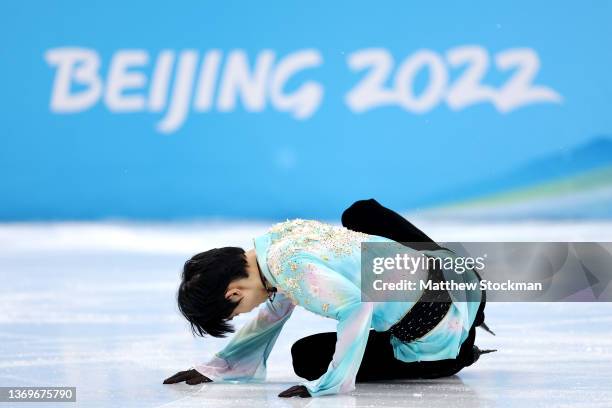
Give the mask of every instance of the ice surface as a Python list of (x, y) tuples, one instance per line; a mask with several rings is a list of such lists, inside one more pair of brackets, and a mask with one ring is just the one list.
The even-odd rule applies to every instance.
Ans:
[[(221, 339), (194, 339), (178, 314), (174, 298), (180, 269), (187, 256), (214, 246), (235, 245), (250, 247), (251, 237), (265, 231), (266, 224), (225, 224), (221, 222), (192, 224), (63, 223), (53, 224), (0, 224), (0, 386), (77, 386), (78, 407), (251, 407), (267, 405), (289, 407), (486, 407), (490, 406), (551, 407), (612, 407), (612, 303), (487, 304), (487, 321), (497, 334), (496, 338), (479, 330), (476, 344), (485, 348), (499, 348), (499, 353), (484, 355), (475, 365), (448, 379), (360, 384), (350, 395), (303, 399), (280, 399), (275, 395), (300, 380), (292, 373), (289, 350), (292, 342), (305, 335), (334, 329), (335, 321), (310, 314), (298, 308), (283, 331), (268, 363), (268, 383), (256, 384), (161, 385), (164, 378), (201, 360), (205, 360), (227, 340)], [(612, 237), (612, 222), (474, 224), (422, 221), (416, 224), (437, 240), (494, 241), (609, 241)], [(250, 317), (241, 315), (238, 325)]]

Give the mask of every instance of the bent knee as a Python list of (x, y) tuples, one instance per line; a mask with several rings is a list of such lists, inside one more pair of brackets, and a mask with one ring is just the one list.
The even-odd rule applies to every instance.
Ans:
[(318, 378), (326, 372), (334, 352), (336, 337), (335, 333), (321, 333), (297, 340), (291, 347), (292, 363), (295, 374), (310, 381)]
[(304, 339), (300, 339), (293, 344), (291, 348), (292, 364), (295, 375), (310, 381), (319, 378), (321, 374), (317, 374), (316, 370), (310, 357)]
[(353, 221), (355, 217), (359, 217), (369, 210), (375, 207), (380, 207), (380, 205), (375, 199), (371, 198), (355, 201), (351, 206), (344, 210), (341, 217), (341, 221), (343, 225), (349, 224)]

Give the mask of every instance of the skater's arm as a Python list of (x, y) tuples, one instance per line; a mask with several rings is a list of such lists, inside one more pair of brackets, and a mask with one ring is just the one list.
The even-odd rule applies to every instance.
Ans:
[[(356, 285), (315, 257), (303, 257), (299, 259), (291, 259), (296, 266), (296, 271), (298, 287), (293, 290), (293, 295), (301, 300), (300, 304), (311, 311), (338, 320), (337, 329), (337, 341), (334, 355), (326, 373), (316, 380), (301, 383), (311, 396), (318, 396), (348, 392), (354, 389), (355, 378), (361, 363), (369, 334), (373, 311), (373, 303), (367, 302), (361, 302), (361, 291)], [(287, 391), (283, 396), (299, 395)]]
[(355, 389), (355, 379), (363, 358), (371, 324), (373, 303), (355, 303), (347, 307), (341, 312), (341, 316), (337, 326), (337, 339), (336, 348), (331, 362), (326, 373), (316, 380), (300, 383), (307, 389), (311, 396), (318, 396), (349, 392)]
[(282, 328), (294, 309), (294, 304), (286, 297), (282, 293), (278, 293), (272, 302), (267, 301), (260, 309), (256, 317), (240, 329), (223, 349), (215, 354), (207, 363), (197, 364), (194, 368), (201, 374), (215, 382), (228, 380), (237, 381), (265, 380), (267, 359)]

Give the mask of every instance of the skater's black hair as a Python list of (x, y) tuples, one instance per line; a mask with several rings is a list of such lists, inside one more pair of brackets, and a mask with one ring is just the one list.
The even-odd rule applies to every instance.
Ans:
[(225, 294), (229, 284), (235, 280), (248, 277), (247, 262), (244, 249), (237, 247), (224, 247), (209, 250), (195, 255), (185, 262), (182, 274), (182, 280), (179, 287), (177, 297), (179, 310), (190, 323), (193, 334), (202, 337), (208, 334), (214, 337), (225, 337), (226, 333), (234, 332), (234, 327), (228, 322), (230, 316), (239, 303), (225, 299)]

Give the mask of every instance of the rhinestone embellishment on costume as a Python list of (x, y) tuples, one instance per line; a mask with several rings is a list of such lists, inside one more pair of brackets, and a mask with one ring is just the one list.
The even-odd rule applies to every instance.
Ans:
[[(273, 233), (268, 254), (268, 265), (273, 274), (277, 276), (282, 273), (282, 269), (286, 262), (298, 251), (302, 251), (321, 254), (322, 260), (330, 260), (328, 254), (338, 256), (350, 254), (358, 246), (369, 238), (368, 234), (353, 231), (341, 226), (335, 226), (315, 220), (294, 219), (276, 224), (270, 228), (269, 232)], [(298, 270), (295, 262), (291, 262), (290, 267), (292, 271)]]
[(295, 303), (295, 297), (300, 291), (299, 283), (303, 278), (304, 269), (299, 266), (300, 261), (294, 257), (298, 252), (315, 254), (327, 263), (331, 258), (350, 254), (359, 249), (362, 242), (367, 241), (371, 235), (350, 230), (344, 227), (331, 225), (315, 220), (293, 219), (273, 225), (269, 230), (271, 237), (271, 242), (267, 255), (268, 267), (272, 274), (278, 278), (284, 276), (284, 293)]

